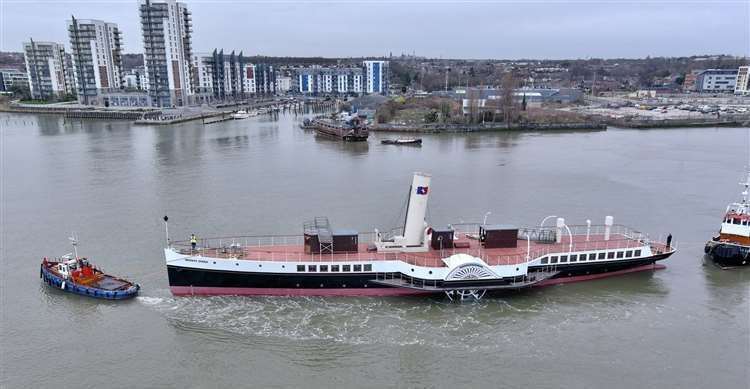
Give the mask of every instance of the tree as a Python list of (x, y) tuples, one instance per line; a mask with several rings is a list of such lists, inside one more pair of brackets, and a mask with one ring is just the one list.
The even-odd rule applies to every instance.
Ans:
[(451, 108), (450, 103), (446, 102), (442, 102), (440, 105), (440, 110), (443, 120), (443, 122), (445, 122), (450, 118), (451, 114)]
[(514, 90), (516, 86), (516, 80), (512, 71), (510, 71), (505, 73), (502, 80), (502, 84), (501, 107), (503, 115), (503, 119), (506, 123), (510, 123), (515, 116), (517, 108), (517, 104), (514, 98)]

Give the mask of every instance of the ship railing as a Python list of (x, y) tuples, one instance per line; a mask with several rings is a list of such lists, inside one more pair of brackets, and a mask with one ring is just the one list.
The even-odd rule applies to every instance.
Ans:
[[(647, 235), (628, 228), (612, 228), (609, 240), (604, 240), (601, 234), (591, 226), (590, 235), (591, 239), (587, 241), (573, 240), (571, 245), (568, 237), (562, 235), (560, 243), (545, 245), (540, 248), (538, 243), (530, 252), (523, 251), (523, 241), (519, 240), (518, 252), (511, 254), (494, 254), (481, 247), (441, 250), (441, 257), (435, 257), (403, 252), (342, 252), (317, 254), (302, 253), (299, 249), (304, 243), (304, 237), (299, 235), (277, 235), (220, 237), (199, 239), (195, 252), (192, 251), (189, 241), (175, 241), (170, 244), (183, 253), (193, 253), (205, 256), (254, 260), (293, 262), (324, 262), (398, 260), (415, 266), (436, 267), (444, 267), (443, 258), (456, 254), (467, 254), (480, 258), (490, 266), (521, 264), (551, 254), (618, 249), (633, 249), (650, 246), (655, 253), (661, 253), (676, 249), (676, 241), (672, 241), (669, 247), (664, 239), (650, 240)], [(374, 233), (363, 233), (358, 235), (360, 245), (374, 240)], [(264, 247), (275, 247), (275, 250), (252, 250)], [(579, 230), (588, 226), (574, 226)], [(577, 236), (581, 234), (571, 234)]]

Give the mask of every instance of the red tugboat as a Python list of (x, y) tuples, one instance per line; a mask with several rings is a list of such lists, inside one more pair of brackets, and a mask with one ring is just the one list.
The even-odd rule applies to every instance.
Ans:
[(563, 218), (557, 218), (554, 227), (537, 226), (525, 228), (481, 223), (459, 223), (440, 228), (428, 225), (425, 220), (428, 195), (432, 192), (430, 175), (416, 172), (411, 185), (404, 226), (392, 231), (360, 234), (355, 231), (334, 229), (326, 217), (320, 217), (305, 224), (301, 236), (257, 236), (202, 239), (194, 247), (187, 241), (169, 242), (164, 251), (170, 288), (174, 295), (307, 295), (330, 296), (385, 296), (445, 293), (451, 299), (481, 299), (485, 294), (569, 282), (580, 281), (657, 268), (656, 262), (667, 258), (676, 251), (671, 238), (664, 242), (652, 240), (648, 235), (626, 227), (615, 225), (611, 216), (607, 216), (603, 225), (568, 226)]
[(87, 258), (78, 256), (76, 239), (72, 236), (70, 239), (74, 248), (74, 254), (68, 254), (54, 260), (48, 260), (45, 256), (40, 267), (40, 277), (48, 286), (59, 288), (66, 292), (102, 299), (119, 300), (135, 297), (138, 293), (140, 286), (129, 281), (106, 274), (89, 263)]
[(748, 191), (750, 187), (750, 172), (745, 182), (739, 184), (744, 186), (744, 190), (741, 194), (742, 198), (740, 202), (731, 203), (727, 206), (721, 227), (717, 236), (706, 243), (705, 250), (706, 255), (718, 265), (722, 267), (730, 267), (745, 266), (750, 264), (750, 204), (748, 204)]

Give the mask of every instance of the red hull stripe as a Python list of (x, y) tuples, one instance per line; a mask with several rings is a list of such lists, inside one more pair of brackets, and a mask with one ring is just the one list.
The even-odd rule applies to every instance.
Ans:
[(566, 277), (562, 277), (545, 280), (533, 286), (545, 286), (568, 283), (579, 282), (604, 278), (614, 276), (631, 273), (650, 270), (658, 270), (665, 269), (666, 266), (658, 264), (651, 264), (610, 272), (595, 274)]
[(435, 293), (411, 289), (403, 288), (324, 288), (317, 289), (291, 288), (251, 288), (229, 287), (201, 287), (179, 286), (171, 286), (170, 288), (173, 295), (178, 296), (203, 295), (256, 295), (279, 296), (392, 296), (421, 295)]

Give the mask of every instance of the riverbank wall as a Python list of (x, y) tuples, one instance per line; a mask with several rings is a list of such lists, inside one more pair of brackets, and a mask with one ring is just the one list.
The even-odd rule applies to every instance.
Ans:
[(606, 130), (607, 126), (605, 123), (593, 122), (561, 123), (517, 123), (511, 124), (495, 123), (473, 124), (435, 124), (413, 125), (385, 124), (377, 124), (367, 128), (372, 131), (393, 132), (434, 133), (456, 133), (479, 132), (504, 131), (550, 131), (581, 130)]
[(606, 123), (611, 126), (627, 128), (637, 128), (641, 129), (658, 128), (691, 127), (718, 127), (722, 126), (731, 127), (750, 127), (750, 115), (728, 115), (719, 117), (705, 118), (666, 118), (662, 119), (646, 118), (601, 118), (602, 122)]
[(62, 105), (47, 106), (19, 105), (0, 105), (0, 111), (4, 112), (34, 114), (42, 114), (61, 115), (67, 118), (102, 119), (117, 120), (137, 120), (146, 117), (151, 117), (159, 114), (161, 110), (150, 108), (124, 109), (100, 109), (92, 107), (73, 107)]

